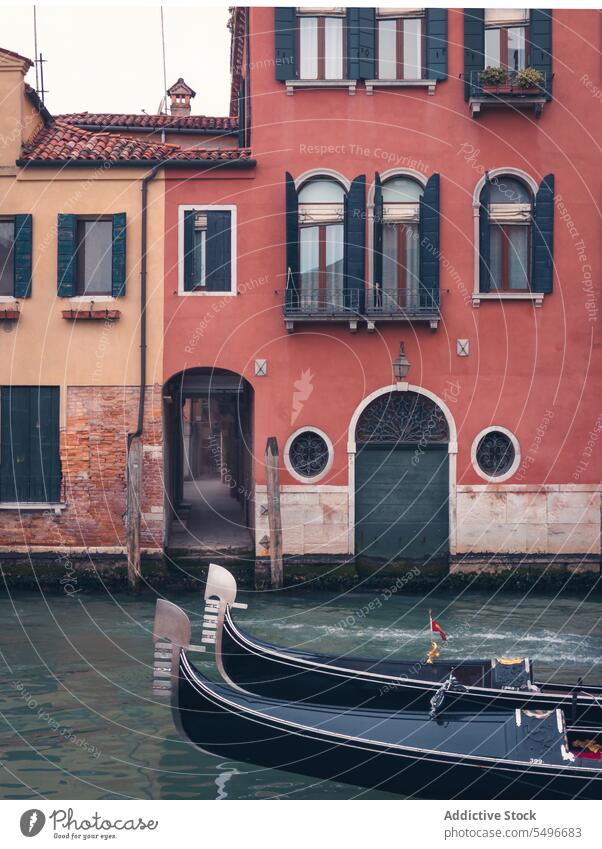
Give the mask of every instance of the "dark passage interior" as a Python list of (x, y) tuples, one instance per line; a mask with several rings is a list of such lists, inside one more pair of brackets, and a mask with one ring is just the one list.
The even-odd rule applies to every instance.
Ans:
[(168, 542), (171, 547), (202, 548), (214, 551), (251, 548), (252, 539), (250, 530), (253, 514), (251, 446), (252, 388), (242, 377), (228, 372), (213, 370), (194, 370), (178, 375), (169, 382), (166, 393), (166, 415), (168, 447), (168, 487), (171, 517)]

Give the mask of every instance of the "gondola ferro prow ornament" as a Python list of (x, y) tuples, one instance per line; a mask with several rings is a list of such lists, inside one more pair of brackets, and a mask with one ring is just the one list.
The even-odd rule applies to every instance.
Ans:
[(156, 605), (153, 631), (154, 651), (153, 684), (153, 694), (170, 696), (173, 686), (177, 686), (180, 654), (182, 649), (204, 652), (205, 646), (191, 646), (191, 623), (185, 612), (175, 604), (163, 599), (158, 599)]
[(225, 568), (216, 564), (210, 564), (208, 571), (204, 595), (205, 605), (203, 621), (202, 643), (215, 645), (215, 659), (220, 674), (229, 684), (237, 689), (241, 689), (228, 676), (222, 662), (222, 637), (225, 612), (228, 607), (247, 609), (247, 604), (236, 602), (237, 590), (236, 578)]

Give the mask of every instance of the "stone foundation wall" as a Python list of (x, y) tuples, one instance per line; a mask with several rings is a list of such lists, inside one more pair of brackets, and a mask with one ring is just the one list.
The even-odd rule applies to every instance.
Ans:
[[(57, 551), (82, 547), (119, 552), (125, 544), (126, 468), (127, 434), (136, 428), (139, 392), (137, 387), (75, 386), (61, 393), (61, 444), (60, 448), (62, 469), (61, 502), (65, 506), (59, 510), (0, 510), (0, 550), (22, 550), (29, 547)], [(163, 543), (163, 478), (162, 389), (160, 385), (147, 387), (145, 402), (143, 493), (141, 541), (146, 549), (160, 548)]]
[(472, 486), (457, 486), (457, 553), (534, 554), (593, 554), (600, 551), (600, 486), (564, 484), (535, 486), (524, 485)]
[[(296, 555), (322, 555), (345, 554), (349, 552), (349, 521), (348, 488), (344, 486), (314, 485), (286, 485), (281, 488), (281, 511), (283, 531), (283, 550), (285, 554)], [(269, 550), (261, 544), (261, 540), (269, 533), (267, 506), (267, 494), (265, 485), (257, 485), (255, 502), (256, 516), (256, 552), (258, 556), (267, 556)]]
[[(537, 486), (509, 485), (458, 485), (456, 493), (456, 522), (451, 521), (450, 535), (455, 541), (455, 552), (457, 556), (483, 554), (510, 555), (593, 555), (600, 552), (600, 488), (593, 485), (547, 485)], [(282, 486), (281, 505), (283, 532), (283, 554), (288, 555), (335, 555), (353, 553), (353, 535), (349, 546), (349, 495), (346, 486)], [(266, 557), (270, 550), (260, 542), (269, 535), (266, 486), (256, 486), (256, 552), (258, 557)]]

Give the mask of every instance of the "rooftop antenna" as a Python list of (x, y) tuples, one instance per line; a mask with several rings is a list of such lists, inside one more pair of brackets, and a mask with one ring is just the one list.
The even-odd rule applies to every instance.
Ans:
[(167, 105), (166, 62), (165, 37), (163, 6), (160, 7), (161, 27), (162, 49), (163, 75), (163, 96), (162, 100), (163, 106), (162, 113), (167, 115)]
[(33, 15), (34, 37), (35, 74), (36, 82), (36, 91), (39, 95), (39, 76), (37, 59), (38, 55), (37, 28), (37, 9), (35, 5), (33, 7)]
[(47, 92), (44, 87), (44, 83), (43, 64), (47, 61), (43, 59), (42, 53), (38, 53), (37, 26), (37, 8), (34, 4), (33, 9), (34, 39), (34, 48), (35, 60), (34, 60), (36, 84), (36, 92), (43, 105), (44, 103), (44, 96)]

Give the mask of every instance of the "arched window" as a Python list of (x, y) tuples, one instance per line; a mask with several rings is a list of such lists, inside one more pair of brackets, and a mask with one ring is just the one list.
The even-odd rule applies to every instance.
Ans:
[(316, 177), (305, 183), (298, 193), (299, 249), (299, 295), (301, 309), (315, 309), (321, 306), (329, 311), (343, 306), (344, 272), (344, 212), (345, 190), (336, 180), (326, 177)]
[[(382, 186), (382, 213), (375, 207), (375, 217), (382, 214), (382, 266), (381, 275), (375, 273), (376, 298), (381, 297), (383, 310), (402, 308), (409, 311), (418, 309), (420, 300), (420, 202), (423, 192), (423, 187), (418, 181), (406, 176), (398, 176), (385, 181)], [(380, 246), (374, 245), (377, 252)]]
[(530, 189), (522, 180), (501, 174), (485, 182), (480, 196), (481, 214), (481, 278), (481, 288), (490, 291), (525, 292), (531, 290), (531, 251), (533, 211), (533, 197)]

